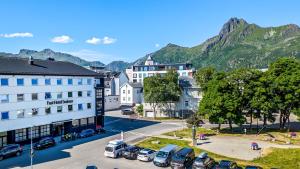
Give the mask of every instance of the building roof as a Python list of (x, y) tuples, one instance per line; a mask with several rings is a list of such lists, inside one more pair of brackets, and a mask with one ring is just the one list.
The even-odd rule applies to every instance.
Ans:
[(100, 76), (102, 77), (103, 75), (87, 69), (78, 65), (69, 62), (57, 61), (53, 59), (44, 60), (32, 59), (32, 61), (30, 64), (30, 59), (25, 58), (9, 57), (0, 57), (0, 74), (5, 75), (39, 75), (60, 76), (95, 76), (99, 77)]
[(127, 84), (134, 88), (143, 88), (143, 85), (141, 83), (137, 83), (128, 82), (124, 83), (121, 87), (122, 87)]

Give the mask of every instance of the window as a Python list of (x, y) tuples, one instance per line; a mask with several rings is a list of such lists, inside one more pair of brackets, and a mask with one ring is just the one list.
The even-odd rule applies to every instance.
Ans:
[(135, 72), (133, 75), (133, 78), (137, 78), (137, 74)]
[(40, 126), (40, 136), (46, 136), (50, 135), (50, 125), (42, 125), (44, 126)]
[(62, 85), (62, 79), (57, 79), (57, 85)]
[(24, 86), (24, 79), (22, 78), (18, 78), (17, 81), (17, 86)]
[(61, 106), (57, 106), (57, 113), (61, 113), (63, 109), (63, 107)]
[(147, 73), (143, 73), (143, 76), (144, 78), (147, 77)]
[(24, 94), (17, 94), (17, 101), (19, 102), (24, 101)]
[(83, 105), (82, 104), (78, 104), (78, 110), (83, 110)]
[(92, 83), (92, 79), (87, 79), (87, 85), (91, 85)]
[(102, 90), (96, 90), (96, 98), (102, 98)]
[(57, 93), (57, 99), (62, 99), (62, 97), (63, 93), (61, 92), (59, 93)]
[(78, 79), (78, 85), (82, 85), (83, 83), (83, 79)]
[(89, 119), (88, 117), (88, 124), (94, 124), (95, 122), (95, 121), (94, 117), (90, 117)]
[(9, 95), (7, 94), (1, 94), (0, 97), (0, 103), (8, 103), (9, 101)]
[(26, 128), (22, 129), (19, 129), (15, 130), (15, 141), (18, 142), (26, 140), (27, 138)]
[(125, 94), (125, 92), (127, 91), (123, 90), (123, 94)]
[(1, 120), (8, 120), (9, 118), (9, 112), (1, 112)]
[(128, 101), (131, 101), (131, 97), (128, 97)]
[(1, 84), (1, 86), (8, 86), (8, 82), (9, 84), (8, 79), (9, 78), (1, 78), (1, 82), (0, 80)]
[(31, 95), (33, 101), (36, 100), (38, 100), (38, 93), (32, 93), (32, 97)]
[(17, 118), (24, 118), (25, 114), (25, 110), (23, 109), (21, 110), (17, 110)]
[(144, 71), (148, 71), (148, 67), (144, 67)]
[(187, 101), (185, 101), (185, 107), (188, 107), (189, 106), (189, 102)]
[(75, 127), (79, 126), (79, 120), (77, 119), (72, 121), (72, 126)]
[(68, 92), (68, 97), (70, 97), (68, 98), (73, 97), (72, 94), (72, 92)]
[(78, 97), (82, 97), (82, 91), (78, 91)]
[(47, 78), (46, 80), (45, 78), (45, 85), (51, 85), (51, 79)]
[(51, 114), (51, 108), (50, 107), (46, 107), (45, 110), (46, 115), (47, 114)]
[(130, 90), (128, 90), (128, 94), (130, 94)]
[(179, 66), (179, 70), (183, 70), (183, 66), (181, 66), (183, 65)]
[(33, 79), (31, 80), (32, 86), (37, 86), (38, 84), (38, 79)]
[(182, 76), (187, 76), (187, 74), (188, 73), (184, 72), (183, 71)]
[(45, 99), (48, 100), (46, 99), (51, 99), (51, 93), (50, 92), (46, 92), (45, 95)]
[(85, 119), (81, 119), (80, 122), (81, 122), (80, 125), (82, 125), (80, 126), (87, 125), (87, 119), (83, 118)]
[(142, 73), (139, 73), (139, 78), (142, 78)]
[(123, 101), (127, 100), (125, 99), (127, 98), (123, 97)]
[(73, 111), (73, 105), (68, 105), (68, 110), (69, 112)]
[(68, 85), (73, 85), (73, 79), (68, 79)]
[(91, 93), (93, 93), (91, 91), (87, 91), (87, 97), (91, 97)]
[(33, 108), (32, 111), (32, 116), (38, 115), (38, 108)]
[(33, 127), (32, 128), (32, 132), (31, 134), (31, 130), (29, 127), (28, 133), (28, 137), (31, 138), (31, 137), (34, 138), (38, 138), (39, 136), (39, 127), (37, 126)]
[(87, 109), (91, 109), (91, 103), (87, 103)]

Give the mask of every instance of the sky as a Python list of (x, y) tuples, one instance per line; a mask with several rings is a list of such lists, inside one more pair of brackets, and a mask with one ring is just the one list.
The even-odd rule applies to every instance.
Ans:
[(218, 34), (223, 24), (233, 17), (243, 18), (249, 23), (254, 23), (264, 27), (284, 25), (292, 23), (300, 25), (300, 0), (294, 0), (177, 0), (50, 0), (0, 0), (0, 52), (18, 53), (20, 49), (29, 49), (38, 51), (49, 48), (55, 51), (69, 53), (90, 61), (100, 61), (106, 64), (115, 60), (121, 60), (131, 62), (150, 53), (160, 49), (169, 43), (190, 47), (197, 45), (203, 42), (207, 39)]

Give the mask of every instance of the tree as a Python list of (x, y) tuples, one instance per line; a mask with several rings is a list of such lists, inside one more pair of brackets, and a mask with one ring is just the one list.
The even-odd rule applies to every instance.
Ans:
[(137, 106), (136, 110), (140, 116), (143, 116), (143, 110), (144, 112), (143, 108), (143, 104), (141, 104)]
[(196, 72), (195, 77), (197, 83), (202, 89), (203, 90), (205, 91), (207, 88), (207, 83), (211, 80), (212, 80), (214, 75), (216, 72), (215, 68), (211, 67), (205, 67), (200, 69)]

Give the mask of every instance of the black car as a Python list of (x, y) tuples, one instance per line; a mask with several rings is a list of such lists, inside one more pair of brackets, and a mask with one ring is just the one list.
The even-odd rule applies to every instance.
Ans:
[(9, 144), (11, 145), (7, 145), (3, 147), (0, 151), (0, 161), (4, 159), (5, 158), (15, 156), (19, 156), (21, 155), (23, 151), (22, 147), (18, 144)]
[(99, 169), (94, 165), (89, 165), (85, 168), (88, 169)]
[(221, 160), (218, 165), (217, 165), (215, 169), (238, 169), (237, 163), (232, 161), (225, 160)]
[(122, 156), (124, 157), (124, 158), (133, 160), (137, 159), (138, 154), (140, 150), (141, 150), (143, 149), (137, 146), (129, 146), (127, 147), (123, 150)]
[(246, 166), (245, 169), (262, 169), (262, 167), (256, 166)]
[(185, 169), (190, 167), (193, 163), (195, 156), (194, 150), (191, 148), (183, 148), (178, 151), (172, 156), (171, 164), (171, 168), (174, 169), (174, 168), (179, 169)]
[(83, 138), (93, 136), (95, 133), (96, 132), (92, 129), (85, 129), (87, 130), (82, 130), (79, 135), (80, 138)]
[(46, 137), (44, 138), (43, 138), (38, 142), (34, 144), (34, 149), (40, 150), (43, 149), (57, 145), (56, 144), (56, 143), (53, 137)]
[(204, 152), (200, 154), (195, 160), (193, 164), (193, 167), (191, 168), (196, 169), (210, 169), (214, 167), (215, 165), (215, 160), (213, 158), (209, 157), (207, 153), (205, 152)]

